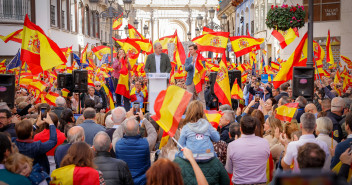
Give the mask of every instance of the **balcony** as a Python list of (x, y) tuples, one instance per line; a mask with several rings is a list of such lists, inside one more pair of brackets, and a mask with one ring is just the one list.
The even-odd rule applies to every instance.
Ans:
[(31, 10), (31, 0), (0, 0), (0, 22), (4, 23), (9, 22), (13, 23), (14, 22), (23, 23), (25, 16), (27, 13), (30, 18)]
[(226, 8), (230, 3), (231, 5), (232, 0), (223, 0), (220, 4), (219, 12), (222, 12), (225, 8), (226, 10)]

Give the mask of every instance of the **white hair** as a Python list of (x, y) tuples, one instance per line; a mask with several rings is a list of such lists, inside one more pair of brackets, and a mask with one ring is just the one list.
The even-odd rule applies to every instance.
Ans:
[(331, 104), (331, 111), (333, 112), (337, 111), (341, 111), (344, 107), (345, 109), (345, 103), (343, 99), (344, 98), (338, 97), (336, 97), (332, 99)]
[(126, 110), (122, 107), (118, 107), (114, 109), (111, 111), (112, 115), (111, 113), (112, 117), (112, 120), (114, 124), (121, 124), (126, 118)]
[(108, 115), (106, 118), (105, 123), (106, 128), (112, 128), (114, 124), (113, 120), (112, 119), (112, 115)]
[(55, 103), (57, 107), (64, 107), (66, 105), (66, 101), (65, 98), (62, 97), (62, 96), (58, 96), (60, 97), (57, 97)]
[(97, 81), (94, 82), (95, 87), (97, 85), (101, 85), (101, 82)]
[(162, 46), (160, 42), (155, 42), (153, 47), (156, 48), (156, 46), (160, 45), (161, 46)]

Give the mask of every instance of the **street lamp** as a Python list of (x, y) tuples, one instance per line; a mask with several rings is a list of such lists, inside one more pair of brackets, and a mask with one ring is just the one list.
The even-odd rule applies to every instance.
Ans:
[(196, 32), (197, 37), (198, 36), (200, 32), (199, 28), (196, 28), (195, 30)]
[(144, 32), (144, 36), (146, 36), (148, 33), (148, 26), (146, 25), (145, 24), (143, 28)]
[(133, 23), (136, 29), (138, 29), (137, 26), (138, 28), (138, 23), (139, 23), (137, 19), (135, 19), (135, 21)]
[(191, 32), (189, 32), (187, 33), (188, 39), (190, 42), (191, 40)]
[(128, 29), (128, 27), (127, 24), (124, 28), (126, 37), (127, 38), (129, 34)]
[(221, 16), (221, 23), (223, 30), (224, 32), (225, 30), (225, 26), (227, 22), (227, 17), (225, 13)]
[(126, 16), (128, 17), (129, 12), (130, 14), (132, 4), (132, 0), (123, 0), (125, 12), (126, 12)]
[(203, 24), (203, 17), (199, 14), (197, 18), (198, 27), (201, 28)]
[(209, 15), (211, 20), (210, 25), (210, 29), (214, 29), (214, 24), (213, 20), (215, 12), (215, 10), (212, 6), (211, 9), (209, 11)]

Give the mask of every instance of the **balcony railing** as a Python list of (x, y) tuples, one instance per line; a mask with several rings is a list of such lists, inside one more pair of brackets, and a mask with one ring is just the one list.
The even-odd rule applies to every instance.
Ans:
[(23, 22), (24, 18), (27, 13), (30, 18), (31, 8), (31, 0), (0, 0), (0, 22)]

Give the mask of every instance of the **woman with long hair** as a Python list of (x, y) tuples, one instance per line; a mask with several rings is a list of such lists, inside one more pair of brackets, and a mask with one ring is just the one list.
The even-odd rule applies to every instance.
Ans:
[(89, 184), (96, 185), (105, 184), (104, 180), (101, 173), (95, 169), (96, 167), (93, 161), (94, 155), (93, 151), (86, 142), (77, 142), (72, 144), (67, 153), (61, 162), (60, 167), (52, 172), (51, 176), (52, 180), (49, 184), (57, 184), (66, 185), (75, 183), (80, 184)]
[(74, 115), (71, 109), (67, 108), (63, 110), (61, 114), (59, 122), (60, 122), (60, 126), (59, 124), (58, 129), (62, 132), (64, 132), (64, 129), (66, 125), (72, 123), (70, 124), (74, 124), (75, 123), (74, 119)]

